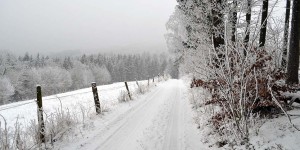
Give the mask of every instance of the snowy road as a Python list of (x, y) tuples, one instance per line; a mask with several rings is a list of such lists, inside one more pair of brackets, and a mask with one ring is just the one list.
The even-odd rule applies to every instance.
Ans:
[(191, 106), (186, 98), (185, 87), (181, 80), (170, 80), (157, 86), (155, 89), (139, 98), (130, 104), (130, 107), (124, 109), (120, 108), (119, 110), (104, 116), (96, 123), (93, 131), (84, 136), (85, 137), (71, 144), (66, 144), (58, 149), (86, 149), (93, 150), (91, 149), (106, 150), (141, 150), (145, 149), (150, 150), (182, 150), (186, 149), (191, 150), (206, 149), (201, 146), (200, 138), (197, 131), (196, 126), (193, 122), (193, 114), (191, 108)]

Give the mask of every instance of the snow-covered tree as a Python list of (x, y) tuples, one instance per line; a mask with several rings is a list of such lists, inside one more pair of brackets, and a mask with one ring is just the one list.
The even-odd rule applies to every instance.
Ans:
[[(223, 127), (222, 134), (235, 131), (236, 139), (242, 141), (248, 138), (250, 116), (252, 113), (261, 111), (265, 107), (277, 109), (278, 107), (273, 98), (279, 99), (283, 99), (279, 89), (288, 90), (285, 85), (277, 83), (285, 78), (284, 73), (280, 68), (280, 64), (282, 51), (282, 34), (284, 22), (279, 22), (277, 18), (272, 18), (273, 8), (278, 7), (276, 2), (274, 3), (268, 0), (245, 0), (241, 1), (231, 0), (203, 0), (199, 1), (191, 0), (177, 0), (178, 4), (174, 13), (170, 18), (167, 24), (167, 28), (169, 32), (166, 36), (169, 51), (174, 53), (179, 64), (180, 72), (188, 73), (196, 79), (192, 81), (202, 83), (202, 88), (207, 89), (212, 96), (211, 100), (202, 102), (206, 104), (221, 106), (221, 110), (216, 114), (211, 114), (218, 120), (214, 120), (217, 128)], [(291, 40), (290, 53), (291, 72), (288, 71), (288, 77), (293, 78), (293, 83), (298, 83), (298, 79), (299, 55), (299, 45), (298, 30), (294, 30), (292, 35), (295, 42)], [(296, 13), (297, 19), (293, 20), (294, 27), (298, 29), (297, 20), (300, 20)], [(232, 123), (232, 128), (226, 128), (228, 122)], [(295, 7), (297, 14), (299, 9)]]
[(104, 66), (98, 67), (100, 66), (93, 66), (92, 65), (91, 70), (95, 78), (95, 82), (100, 85), (105, 84), (107, 84), (111, 82), (111, 77), (110, 73), (106, 67)]
[(45, 67), (41, 69), (38, 70), (41, 77), (41, 80), (39, 84), (43, 87), (43, 93), (46, 95), (48, 95), (66, 91), (71, 87), (72, 83), (71, 75), (70, 74), (67, 70), (57, 67), (53, 67), (49, 66), (51, 67)]
[(36, 90), (36, 86), (39, 82), (41, 80), (39, 75), (36, 69), (31, 69), (27, 68), (22, 70), (17, 80), (17, 84), (15, 87), (15, 94), (22, 99), (26, 99), (35, 97)]
[(91, 82), (92, 82), (96, 79), (95, 78), (92, 72), (89, 67), (85, 65), (78, 61), (74, 61), (74, 65), (72, 69), (71, 70), (71, 77), (73, 82), (72, 85), (72, 89), (77, 89), (90, 86)]
[(10, 99), (10, 95), (11, 97), (14, 93), (14, 88), (10, 81), (7, 77), (3, 76), (0, 76), (0, 105), (7, 103)]
[(0, 52), (0, 76), (6, 76), (10, 83), (14, 87), (14, 92), (10, 98), (13, 101), (23, 100), (29, 98), (35, 98), (36, 94), (36, 84), (42, 85), (43, 95), (47, 95), (88, 87), (90, 87), (91, 82), (95, 81), (99, 84), (107, 84), (113, 82), (118, 82), (127, 80), (129, 81), (146, 79), (164, 71), (169, 62), (167, 61), (168, 57), (167, 55), (154, 55), (146, 53), (130, 55), (116, 55), (112, 54), (108, 55), (104, 54), (90, 55), (85, 55), (77, 57), (53, 57), (45, 56), (38, 54), (33, 58), (31, 54), (27, 53), (23, 56), (16, 57), (15, 55), (5, 52)]

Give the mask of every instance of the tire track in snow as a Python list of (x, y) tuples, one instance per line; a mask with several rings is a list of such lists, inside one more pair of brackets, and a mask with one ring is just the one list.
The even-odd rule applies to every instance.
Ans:
[(165, 97), (165, 102), (161, 106), (159, 110), (159, 115), (154, 119), (152, 124), (145, 132), (145, 136), (142, 142), (145, 150), (150, 150), (154, 149), (159, 150), (180, 150), (184, 149), (185, 142), (184, 135), (184, 119), (183, 106), (181, 102), (182, 101), (181, 97), (182, 93), (181, 88), (178, 87), (178, 82), (174, 83), (168, 87), (172, 93)]
[(172, 108), (169, 114), (168, 126), (168, 128), (166, 132), (165, 142), (164, 143), (163, 149), (174, 150), (181, 150), (183, 149), (182, 145), (184, 145), (182, 143), (184, 139), (184, 131), (183, 133), (184, 125), (183, 127), (184, 122), (183, 117), (184, 114), (182, 110), (182, 104), (180, 103), (181, 99), (181, 92), (180, 88), (177, 87), (176, 92), (177, 90), (176, 95), (173, 100)]
[[(152, 109), (146, 109), (149, 107), (151, 108), (151, 103), (149, 102), (152, 102), (154, 97), (158, 95), (157, 94), (162, 92), (161, 89), (157, 89), (153, 95), (149, 95), (149, 97), (145, 98), (146, 102), (141, 105), (140, 105), (136, 108), (131, 109), (131, 111), (126, 113), (121, 116), (115, 124), (109, 125), (113, 127), (112, 128), (113, 132), (103, 141), (94, 149), (101, 149), (105, 150), (120, 149), (114, 147), (119, 146), (121, 149), (122, 147), (127, 145), (131, 142), (130, 139), (133, 139), (137, 132), (141, 130), (141, 127), (142, 129), (144, 125), (143, 123), (147, 120), (148, 120), (150, 116), (154, 113)], [(116, 125), (116, 128), (113, 126)]]
[(138, 102), (134, 103), (133, 107), (127, 110), (122, 114), (113, 115), (105, 117), (99, 127), (95, 127), (95, 133), (92, 134), (86, 139), (81, 140), (70, 147), (62, 149), (82, 149), (115, 150), (160, 150), (194, 150), (203, 149), (200, 142), (196, 127), (192, 120), (191, 109), (188, 104), (188, 100), (182, 96), (183, 83), (179, 80), (170, 80), (160, 85), (151, 92), (146, 94), (145, 96), (138, 100)]

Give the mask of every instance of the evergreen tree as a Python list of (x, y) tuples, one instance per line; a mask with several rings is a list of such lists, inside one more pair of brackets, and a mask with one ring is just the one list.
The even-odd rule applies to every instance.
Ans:
[(23, 58), (23, 61), (30, 61), (30, 57), (28, 52), (26, 52)]

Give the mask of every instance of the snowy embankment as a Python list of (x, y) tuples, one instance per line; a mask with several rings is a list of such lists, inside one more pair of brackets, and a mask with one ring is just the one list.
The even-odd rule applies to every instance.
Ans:
[[(83, 106), (85, 108), (89, 108), (90, 111), (95, 111), (94, 101), (93, 97), (92, 88), (88, 88), (65, 93), (44, 97), (43, 96), (43, 101), (44, 117), (46, 117), (60, 109), (72, 112), (72, 114), (76, 114), (81, 115)], [(0, 106), (0, 114), (5, 118), (8, 128), (13, 128), (17, 120), (23, 127), (28, 125), (33, 120), (37, 121), (37, 105), (35, 100), (28, 100), (26, 101), (18, 102)], [(113, 108), (118, 102), (118, 98), (121, 91), (126, 91), (124, 82), (114, 83), (114, 84), (98, 86), (98, 90), (101, 106), (103, 111), (107, 111)], [(135, 91), (138, 87), (136, 82), (128, 82), (128, 85), (131, 91)], [(147, 84), (148, 81), (138, 81), (142, 84)], [(0, 121), (3, 121), (3, 118), (0, 118)]]
[[(254, 132), (250, 136), (250, 142), (253, 146), (256, 149), (260, 149), (265, 150), (263, 149), (294, 150), (299, 150), (300, 148), (300, 131), (297, 131), (289, 122), (288, 118), (283, 115), (281, 115), (276, 117), (277, 118), (263, 120), (263, 122), (261, 126)], [(294, 110), (288, 111), (288, 114), (292, 116), (290, 116), (293, 124), (299, 128), (300, 126), (300, 105), (296, 104), (295, 106), (294, 104)]]
[[(201, 135), (201, 141), (206, 144), (209, 145), (209, 149), (224, 150), (222, 149), (230, 150), (234, 149), (241, 150), (274, 150), (299, 150), (300, 146), (300, 131), (297, 131), (289, 121), (288, 117), (284, 113), (277, 115), (273, 118), (261, 118), (257, 117), (251, 119), (251, 127), (249, 135), (249, 143), (248, 147), (244, 145), (237, 146), (237, 144), (232, 144), (232, 145), (225, 143), (221, 141), (232, 141), (236, 137), (232, 134), (220, 135), (218, 130), (215, 129), (211, 121), (210, 121), (215, 113), (217, 113), (220, 108), (215, 106), (209, 105), (205, 105), (205, 100), (212, 98), (209, 92), (202, 88), (194, 88), (189, 90), (189, 96), (192, 103), (194, 107), (194, 111), (197, 113), (196, 122), (198, 125), (199, 131)], [(293, 105), (293, 109), (286, 113), (290, 115), (291, 121), (297, 128), (300, 128), (300, 105), (295, 103)], [(300, 92), (293, 94), (285, 94), (286, 96), (293, 97), (300, 97)], [(190, 78), (186, 77), (182, 80), (186, 80), (186, 86), (190, 86), (189, 85)]]

